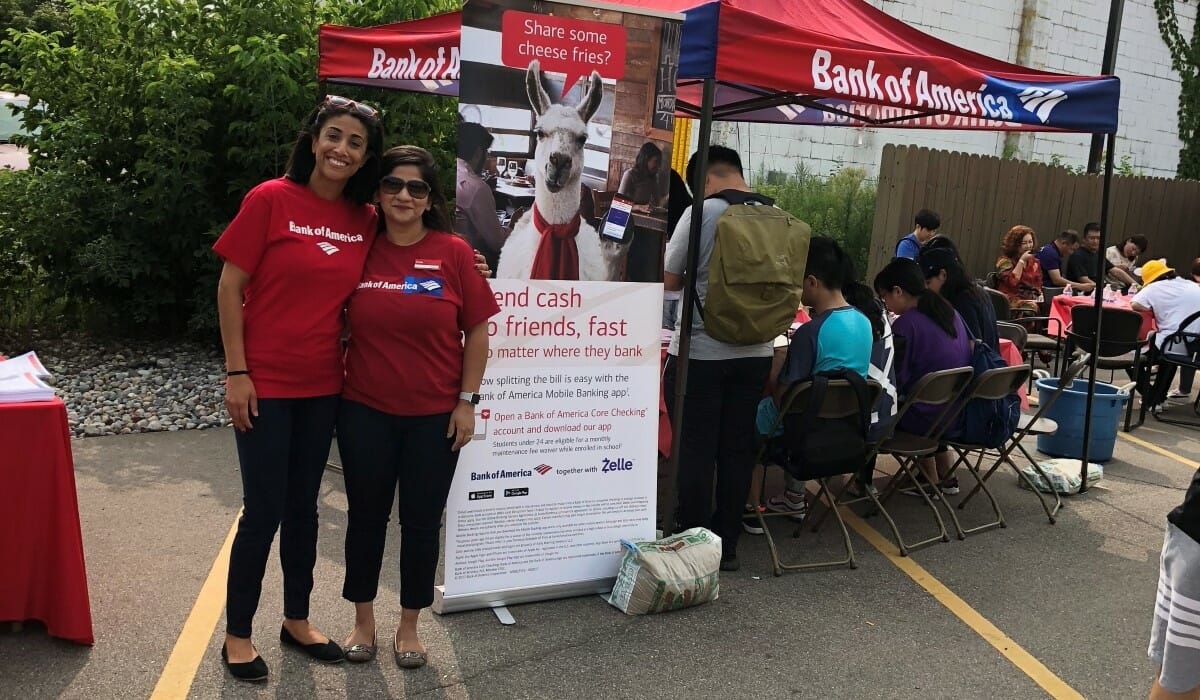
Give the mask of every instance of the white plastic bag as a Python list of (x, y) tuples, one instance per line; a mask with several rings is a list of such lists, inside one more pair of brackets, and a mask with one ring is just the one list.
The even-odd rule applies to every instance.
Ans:
[[(1041, 462), (1040, 466), (1052, 483), (1054, 490), (1063, 495), (1077, 494), (1082, 483), (1080, 465), (1080, 461), (1075, 459), (1059, 458)], [(1022, 468), (1022, 473), (1042, 492), (1049, 493), (1051, 488), (1032, 466)], [(1095, 463), (1090, 463), (1088, 469), (1088, 483), (1093, 484), (1103, 479), (1103, 467)], [(1020, 480), (1020, 485), (1024, 488), (1029, 488), (1025, 481)]]
[(651, 541), (621, 541), (626, 550), (615, 584), (607, 601), (627, 614), (633, 615), (663, 612), (701, 604), (717, 599), (719, 592), (719, 568), (721, 553), (721, 538), (705, 528), (693, 528), (667, 538)]

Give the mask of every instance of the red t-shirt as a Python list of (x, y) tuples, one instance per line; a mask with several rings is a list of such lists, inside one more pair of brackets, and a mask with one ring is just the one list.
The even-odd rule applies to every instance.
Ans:
[(244, 297), (244, 341), (247, 366), (259, 398), (298, 398), (339, 394), (344, 374), (341, 340), (344, 305), (361, 277), (363, 264), (376, 231), (377, 217), (374, 207), (340, 199), (336, 201), (323, 200), (306, 186), (283, 178), (263, 182), (246, 194), (238, 214), (213, 247), (216, 254), (250, 274)]
[(430, 230), (424, 238), (412, 246), (397, 246), (380, 235), (372, 247), (358, 288), (351, 297), (348, 315), (351, 330), (344, 397), (393, 415), (416, 416), (451, 412), (457, 405), (461, 388), (463, 353), (463, 332), (483, 322), (500, 311), (488, 282), (476, 272), (473, 251), (467, 242), (454, 234)]

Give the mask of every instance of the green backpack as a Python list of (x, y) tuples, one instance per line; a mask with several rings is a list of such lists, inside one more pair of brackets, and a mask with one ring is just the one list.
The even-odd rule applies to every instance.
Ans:
[(698, 295), (693, 294), (707, 334), (718, 341), (739, 345), (765, 343), (784, 333), (793, 322), (799, 306), (811, 233), (809, 226), (773, 204), (769, 199), (750, 193), (727, 191), (714, 196), (725, 199), (731, 203), (718, 219), (713, 249), (709, 265), (707, 294), (704, 306), (700, 306)]

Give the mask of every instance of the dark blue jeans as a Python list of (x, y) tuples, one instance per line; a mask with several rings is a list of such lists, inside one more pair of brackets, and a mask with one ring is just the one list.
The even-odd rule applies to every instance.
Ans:
[(338, 395), (296, 399), (258, 399), (259, 416), (251, 418), (252, 430), (235, 433), (243, 488), (243, 511), (231, 550), (227, 590), (227, 634), (248, 639), (252, 631), (252, 621), (259, 602), (266, 564), (276, 531), (280, 532), (280, 557), (283, 574), (284, 616), (289, 619), (308, 619), (318, 529), (317, 498), (332, 439), (339, 399)]
[(401, 607), (418, 611), (433, 604), (434, 582), (440, 552), (439, 537), (441, 524), (459, 453), (451, 450), (453, 439), (445, 437), (451, 414), (447, 413), (422, 416), (395, 416), (349, 400), (342, 402), (337, 429), (348, 503), (348, 524), (346, 534), (346, 574), (342, 597), (356, 603), (373, 601), (376, 597), (390, 515), (399, 495)]
[[(678, 530), (699, 526), (709, 527), (721, 537), (724, 555), (734, 553), (742, 530), (741, 523), (752, 478), (756, 444), (755, 421), (758, 403), (762, 397), (770, 370), (772, 357), (719, 360), (690, 360), (678, 461), (676, 526)], [(669, 412), (673, 415), (678, 359), (670, 355), (664, 371), (664, 389)], [(714, 512), (714, 476), (716, 508)]]

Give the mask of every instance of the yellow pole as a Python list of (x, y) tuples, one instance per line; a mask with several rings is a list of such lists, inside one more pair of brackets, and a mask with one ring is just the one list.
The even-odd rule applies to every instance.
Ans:
[(691, 137), (692, 120), (678, 117), (675, 119), (672, 151), (671, 167), (682, 176), (686, 177), (686, 166), (691, 153), (690, 141)]

